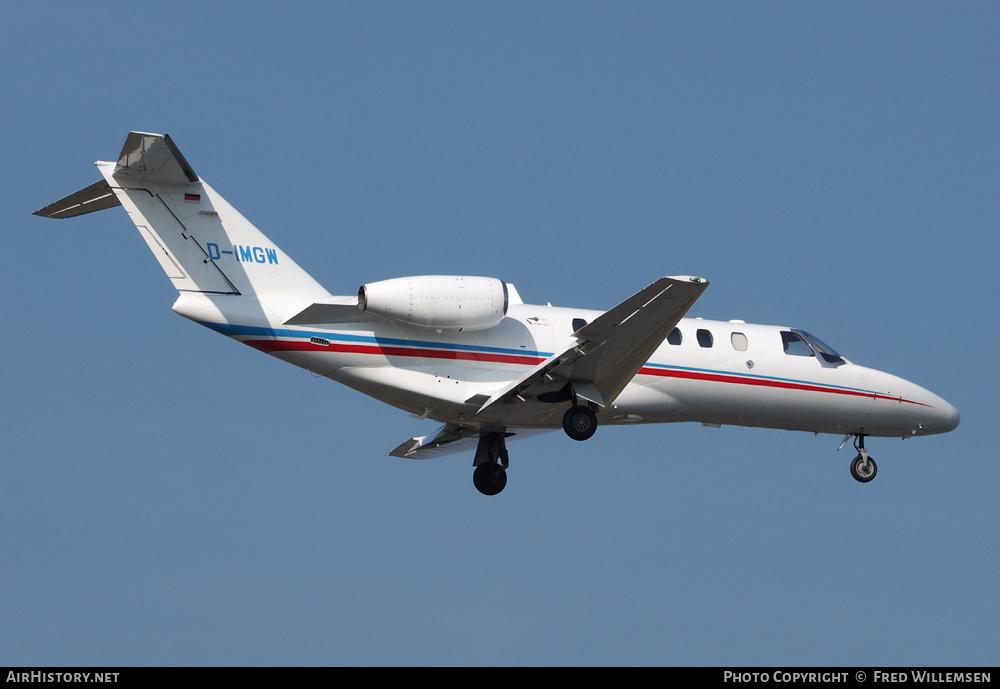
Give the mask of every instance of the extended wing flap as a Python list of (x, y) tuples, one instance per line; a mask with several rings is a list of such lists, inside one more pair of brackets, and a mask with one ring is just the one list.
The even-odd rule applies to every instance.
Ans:
[[(433, 436), (415, 437), (405, 441), (387, 454), (391, 456), (412, 459), (430, 459), (468, 451), (475, 451), (484, 432), (481, 428), (470, 426), (460, 426), (456, 424), (445, 424)], [(528, 429), (518, 428), (502, 429), (508, 441), (541, 435), (553, 429), (534, 428)]]
[(453, 424), (447, 424), (439, 428), (436, 435), (410, 438), (388, 453), (391, 456), (413, 459), (426, 459), (453, 454), (475, 448), (479, 441), (480, 431), (476, 428), (460, 426)]

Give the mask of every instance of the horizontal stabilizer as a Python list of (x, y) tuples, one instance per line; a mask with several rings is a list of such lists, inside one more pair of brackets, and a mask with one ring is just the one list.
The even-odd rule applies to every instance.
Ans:
[(122, 205), (160, 266), (178, 291), (223, 295), (283, 297), (291, 296), (306, 303), (323, 301), (330, 298), (329, 293), (212, 188), (197, 176), (169, 135), (133, 131), (128, 134), (116, 161), (99, 161), (95, 164), (104, 179), (37, 211), (36, 215), (55, 218), (72, 217), (116, 206)]
[(130, 132), (127, 137), (114, 172), (114, 177), (163, 184), (192, 184), (200, 180), (169, 136), (142, 132)]
[(59, 219), (74, 217), (122, 205), (106, 181), (102, 180), (34, 212), (34, 215)]

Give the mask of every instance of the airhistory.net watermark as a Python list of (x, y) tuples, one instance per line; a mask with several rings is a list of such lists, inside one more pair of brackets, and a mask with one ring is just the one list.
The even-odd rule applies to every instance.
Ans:
[(120, 672), (61, 672), (39, 671), (11, 671), (7, 672), (5, 681), (9, 683), (13, 682), (20, 683), (46, 683), (50, 682), (57, 683), (117, 683)]

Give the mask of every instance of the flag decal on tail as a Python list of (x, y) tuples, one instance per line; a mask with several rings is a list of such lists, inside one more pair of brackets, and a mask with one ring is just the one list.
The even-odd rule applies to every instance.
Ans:
[(201, 195), (196, 193), (185, 193), (184, 198), (185, 202), (200, 202), (201, 198)]

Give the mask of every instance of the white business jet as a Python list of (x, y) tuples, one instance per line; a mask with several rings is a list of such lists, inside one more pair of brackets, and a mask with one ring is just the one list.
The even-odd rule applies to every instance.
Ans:
[(172, 307), (177, 313), (243, 343), (412, 413), (444, 424), (435, 434), (406, 440), (388, 454), (418, 460), (474, 449), (474, 486), (485, 495), (496, 495), (507, 485), (508, 440), (561, 428), (578, 442), (592, 438), (598, 426), (691, 421), (713, 426), (726, 424), (844, 435), (858, 449), (849, 469), (857, 481), (870, 482), (878, 468), (863, 444), (868, 436), (907, 437), (949, 432), (959, 424), (959, 412), (942, 398), (906, 380), (851, 363), (813, 335), (794, 328), (683, 318), (709, 282), (697, 276), (662, 277), (606, 312), (524, 304), (513, 285), (488, 277), (435, 275), (398, 278), (363, 285), (356, 296), (333, 296), (195, 174), (169, 136), (131, 131), (116, 162), (96, 162), (104, 179), (34, 213), (63, 219), (122, 205), (180, 295)]

